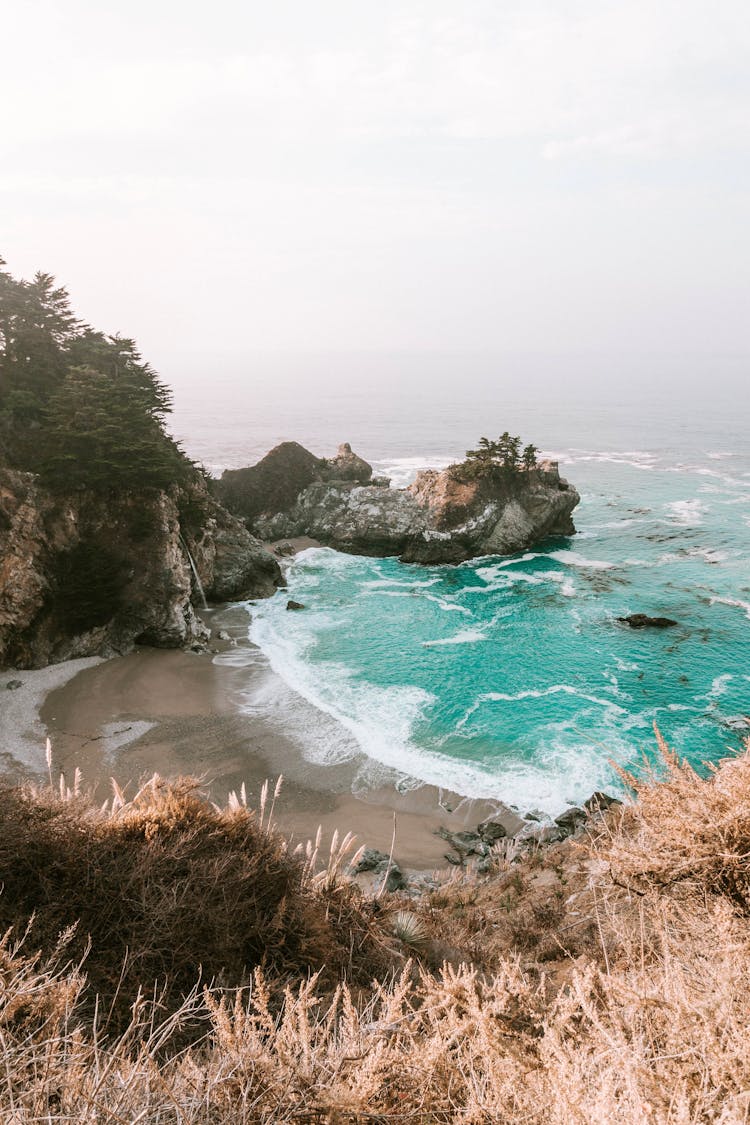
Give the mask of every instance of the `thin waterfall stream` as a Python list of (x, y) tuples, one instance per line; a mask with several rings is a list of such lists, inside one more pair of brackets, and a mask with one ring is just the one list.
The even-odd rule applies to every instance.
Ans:
[(200, 578), (194, 559), (183, 537), (179, 536), (184, 548), (195, 580), (195, 584), (200, 595), (203, 610), (208, 608), (208, 606), (203, 585)]

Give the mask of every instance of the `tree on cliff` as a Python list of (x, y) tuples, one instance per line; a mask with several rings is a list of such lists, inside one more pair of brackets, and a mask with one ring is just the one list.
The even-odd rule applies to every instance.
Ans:
[(133, 340), (101, 333), (75, 318), (66, 289), (58, 286), (50, 274), (39, 273), (29, 282), (12, 278), (0, 258), (0, 443), (11, 466), (41, 473), (52, 488), (86, 487), (99, 491), (165, 487), (193, 471), (177, 444), (165, 432), (164, 421), (171, 408), (171, 394), (141, 357)]
[(50, 487), (87, 488), (96, 491), (162, 489), (184, 476), (188, 467), (179, 450), (162, 429), (158, 399), (149, 385), (140, 379), (138, 370), (123, 372), (115, 379), (91, 367), (73, 367), (50, 399), (45, 413), (46, 447), (40, 468), (41, 474)]
[(525, 469), (530, 470), (536, 467), (538, 463), (537, 458), (538, 448), (532, 444), (525, 446), (522, 455), (522, 462)]

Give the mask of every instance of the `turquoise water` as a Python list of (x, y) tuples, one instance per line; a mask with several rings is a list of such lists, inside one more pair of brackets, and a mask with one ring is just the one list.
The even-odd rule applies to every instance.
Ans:
[[(311, 549), (289, 564), (287, 591), (252, 609), (251, 635), (292, 688), (339, 721), (371, 758), (409, 778), (434, 783), (471, 795), (497, 796), (524, 809), (536, 807), (552, 813), (615, 781), (608, 759), (633, 767), (653, 753), (655, 722), (673, 747), (697, 764), (739, 749), (750, 726), (750, 460), (741, 453), (721, 449), (694, 453), (561, 451), (561, 469), (578, 487), (583, 498), (574, 516), (579, 534), (511, 558), (482, 558), (457, 566), (423, 567)], [(667, 615), (680, 623), (670, 630), (632, 630), (617, 623), (616, 617), (632, 612)], [(417, 462), (384, 460), (376, 467), (407, 476)], [(305, 603), (305, 612), (286, 613), (288, 596)]]
[[(750, 730), (750, 449), (750, 399), (743, 357), (483, 357), (471, 354), (415, 356), (378, 354), (261, 358), (240, 372), (197, 382), (178, 397), (175, 429), (191, 454), (215, 470), (250, 464), (280, 440), (293, 439), (328, 457), (344, 439), (398, 485), (406, 484), (419, 467), (445, 465), (473, 446), (481, 433), (516, 432), (556, 457), (583, 497), (574, 515), (579, 534), (513, 559), (482, 559), (457, 567), (422, 568), (319, 551), (296, 558), (288, 572), (289, 592), (252, 608), (251, 634), (293, 691), (275, 706), (300, 736), (303, 752), (317, 760), (351, 755), (359, 748), (406, 783), (412, 778), (552, 812), (614, 781), (608, 758), (634, 767), (654, 750), (654, 721), (677, 749), (698, 764), (737, 750)], [(671, 616), (680, 626), (666, 631), (631, 631), (614, 620), (630, 611)], [(316, 721), (316, 710), (296, 705), (300, 694), (336, 721)], [(286, 613), (288, 595), (306, 604), (305, 612)], [(378, 784), (378, 767), (364, 770), (364, 784)]]

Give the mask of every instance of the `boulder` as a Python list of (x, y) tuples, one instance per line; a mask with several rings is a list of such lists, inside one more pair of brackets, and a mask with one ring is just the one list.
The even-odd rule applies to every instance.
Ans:
[(291, 599), (287, 601), (286, 608), (287, 611), (297, 611), (302, 610), (305, 608), (304, 604)]
[(385, 891), (391, 892), (405, 888), (407, 884), (400, 867), (386, 854), (376, 849), (366, 847), (361, 854), (356, 864), (350, 869), (353, 875), (368, 873), (376, 875), (386, 876), (385, 883)]
[(599, 791), (595, 791), (584, 803), (584, 808), (591, 814), (602, 813), (613, 807), (622, 806), (622, 801), (603, 792)]
[(656, 616), (651, 616), (641, 613), (637, 613), (617, 618), (618, 622), (625, 624), (634, 629), (647, 628), (667, 628), (675, 626), (679, 623), (671, 618)]
[(540, 845), (557, 842), (564, 838), (564, 834), (557, 825), (552, 825), (533, 822), (529, 822), (514, 835), (513, 839), (520, 843), (531, 843)]
[(585, 809), (575, 806), (570, 808), (555, 818), (555, 823), (564, 835), (566, 836), (575, 834), (585, 823), (587, 819), (587, 813)]

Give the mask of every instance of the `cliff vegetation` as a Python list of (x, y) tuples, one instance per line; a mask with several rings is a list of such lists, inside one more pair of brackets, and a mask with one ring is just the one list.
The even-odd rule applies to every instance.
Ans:
[(30, 281), (13, 279), (0, 263), (0, 666), (32, 667), (72, 657), (124, 652), (137, 641), (167, 647), (202, 643), (208, 634), (192, 608), (202, 589), (215, 598), (269, 595), (282, 580), (278, 565), (257, 540), (209, 494), (203, 475), (188, 459), (164, 427), (171, 407), (171, 394), (140, 355), (133, 340), (97, 331), (74, 316), (68, 294), (49, 274), (39, 273)]

